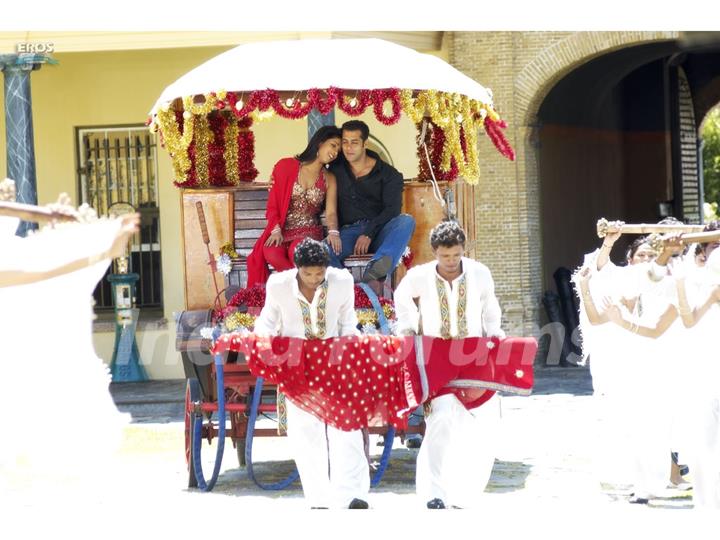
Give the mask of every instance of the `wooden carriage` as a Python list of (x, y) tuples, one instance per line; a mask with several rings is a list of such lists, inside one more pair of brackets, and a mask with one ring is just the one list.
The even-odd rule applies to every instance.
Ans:
[[(199, 485), (192, 463), (192, 433), (193, 415), (211, 416), (217, 409), (216, 374), (208, 343), (198, 333), (199, 328), (210, 326), (213, 307), (217, 299), (223, 306), (236, 291), (245, 286), (247, 278), (246, 258), (266, 225), (265, 213), (269, 184), (261, 182), (249, 182), (236, 187), (198, 190), (186, 189), (181, 192), (186, 310), (178, 318), (176, 346), (181, 355), (188, 383), (186, 391), (186, 458), (188, 466), (188, 483), (191, 488)], [(225, 407), (230, 419), (230, 437), (236, 450), (240, 466), (246, 466), (248, 421), (250, 414), (249, 399), (255, 387), (256, 379), (235, 352), (225, 359), (225, 388), (229, 390)], [(414, 255), (413, 264), (419, 264), (433, 259), (428, 240), (431, 228), (446, 217), (446, 210), (434, 195), (432, 185), (426, 182), (408, 181), (404, 187), (402, 211), (416, 217), (416, 229), (409, 246)], [(218, 253), (222, 245), (232, 241), (239, 257), (232, 261), (232, 269), (226, 277), (218, 272), (214, 278), (223, 290), (218, 298), (208, 262), (208, 246), (204, 244), (197, 204), (201, 203), (207, 228), (210, 253)], [(441, 191), (453, 193), (447, 200), (473, 201), (473, 186), (459, 183), (441, 183)], [(371, 255), (350, 257), (344, 264), (358, 282)], [(275, 413), (274, 387), (266, 387), (258, 407), (261, 412)], [(474, 231), (472, 204), (461, 204), (458, 211), (468, 231)], [(392, 288), (404, 275), (406, 268), (401, 264), (387, 283), (382, 295), (392, 299)], [(209, 421), (203, 433), (204, 438), (211, 439), (219, 434)], [(278, 432), (273, 429), (253, 429), (254, 436), (275, 436)], [(374, 432), (385, 432), (381, 427)]]
[[(380, 40), (349, 40), (335, 40), (330, 48), (324, 39), (242, 45), (206, 62), (166, 88), (151, 111), (149, 127), (162, 133), (165, 146), (172, 155), (176, 184), (182, 188), (181, 197), (186, 311), (178, 316), (177, 348), (181, 352), (188, 379), (186, 398), (186, 452), (190, 484), (209, 490), (217, 477), (218, 465), (209, 483), (195, 476), (192, 463), (203, 438), (218, 437), (218, 461), (221, 457), (225, 433), (225, 412), (230, 413), (232, 440), (241, 445), (254, 426), (252, 420), (262, 400), (253, 389), (254, 378), (245, 369), (241, 358), (211, 358), (208, 341), (200, 336), (199, 329), (210, 324), (212, 308), (222, 308), (234, 291), (246, 285), (246, 258), (264, 228), (268, 183), (261, 181), (243, 182), (257, 174), (252, 162), (252, 115), (273, 114), (292, 119), (328, 114), (335, 106), (353, 118), (367, 110), (385, 125), (395, 124), (403, 112), (419, 127), (418, 139), (428, 160), (423, 181), (440, 172), (458, 181), (435, 184), (412, 180), (405, 182), (402, 211), (415, 217), (416, 229), (410, 245), (415, 265), (432, 259), (428, 238), (430, 229), (447, 216), (456, 217), (469, 234), (468, 255), (474, 256), (474, 185), (478, 180), (478, 133), (483, 128), (500, 152), (511, 160), (515, 155), (500, 130), (506, 126), (493, 107), (491, 92), (438, 58)], [(377, 60), (373, 72), (365, 77), (360, 88), (354, 70), (345, 70), (345, 57), (358, 51)], [(230, 242), (237, 253), (228, 276), (211, 272), (208, 261)], [(308, 81), (307, 70), (295, 59), (321, 57), (338, 68), (315, 74)], [(370, 257), (349, 257), (345, 264), (357, 281)], [(380, 294), (392, 298), (392, 288), (406, 271), (401, 265)], [(197, 216), (201, 206), (206, 231)], [(214, 424), (211, 418), (215, 410), (221, 418)], [(228, 381), (222, 381), (227, 366)], [(259, 378), (255, 390), (263, 384)]]

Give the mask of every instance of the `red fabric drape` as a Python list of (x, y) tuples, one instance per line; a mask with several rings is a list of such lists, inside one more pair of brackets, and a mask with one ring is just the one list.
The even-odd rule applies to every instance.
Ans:
[(533, 383), (533, 360), (538, 346), (534, 338), (507, 338), (503, 340), (480, 338), (467, 338), (463, 340), (447, 340), (429, 337), (401, 337), (374, 335), (341, 337), (323, 340), (306, 340), (295, 338), (231, 334), (221, 337), (214, 349), (215, 354), (229, 350), (243, 353), (252, 373), (279, 387), (299, 407), (340, 430), (353, 430), (372, 425), (390, 425), (401, 429), (405, 427), (407, 417), (420, 403), (451, 392), (468, 408), (478, 407), (499, 390), (520, 394), (529, 394)]
[(278, 161), (274, 167), (272, 174), (272, 185), (270, 189), (266, 210), (267, 225), (260, 237), (259, 237), (247, 259), (248, 280), (247, 288), (259, 283), (264, 284), (269, 276), (269, 270), (262, 249), (275, 225), (279, 224), (283, 228), (291, 200), (293, 186), (298, 176), (300, 166), (300, 162), (291, 156)]

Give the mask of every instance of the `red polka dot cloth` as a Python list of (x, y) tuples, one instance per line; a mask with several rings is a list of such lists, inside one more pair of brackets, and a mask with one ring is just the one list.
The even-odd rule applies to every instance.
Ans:
[(219, 339), (213, 350), (214, 355), (230, 350), (243, 354), (252, 373), (279, 387), (296, 405), (336, 428), (347, 431), (378, 425), (390, 425), (400, 429), (406, 427), (407, 416), (421, 403), (447, 393), (454, 393), (467, 408), (477, 407), (499, 390), (526, 395), (531, 392), (533, 381), (532, 367), (537, 345), (533, 338), (507, 338), (503, 340), (480, 338), (449, 340), (422, 336), (400, 337), (378, 335), (348, 336), (321, 340), (280, 337), (262, 337), (251, 334), (226, 334)]

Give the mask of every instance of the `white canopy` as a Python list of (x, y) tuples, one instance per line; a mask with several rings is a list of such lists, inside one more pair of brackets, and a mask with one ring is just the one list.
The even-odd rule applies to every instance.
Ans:
[(203, 94), (223, 90), (236, 92), (271, 89), (282, 91), (299, 91), (314, 88), (373, 89), (392, 88), (423, 90), (432, 89), (445, 92), (462, 94), (486, 104), (492, 104), (492, 95), (490, 91), (439, 58), (379, 39), (318, 39), (251, 43), (242, 45), (223, 53), (192, 70), (166, 88), (149, 113), (153, 116), (161, 105), (180, 97)]

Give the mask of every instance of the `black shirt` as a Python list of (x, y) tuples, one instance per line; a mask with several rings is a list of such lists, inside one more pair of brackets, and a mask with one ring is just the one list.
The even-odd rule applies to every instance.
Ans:
[(376, 160), (374, 167), (366, 176), (355, 178), (349, 164), (342, 154), (331, 165), (331, 171), (336, 175), (338, 199), (337, 203), (340, 226), (348, 225), (364, 220), (368, 221), (362, 233), (373, 239), (386, 223), (400, 214), (402, 203), (403, 177), (394, 167), (382, 161), (376, 153), (370, 150), (366, 150), (368, 156)]

